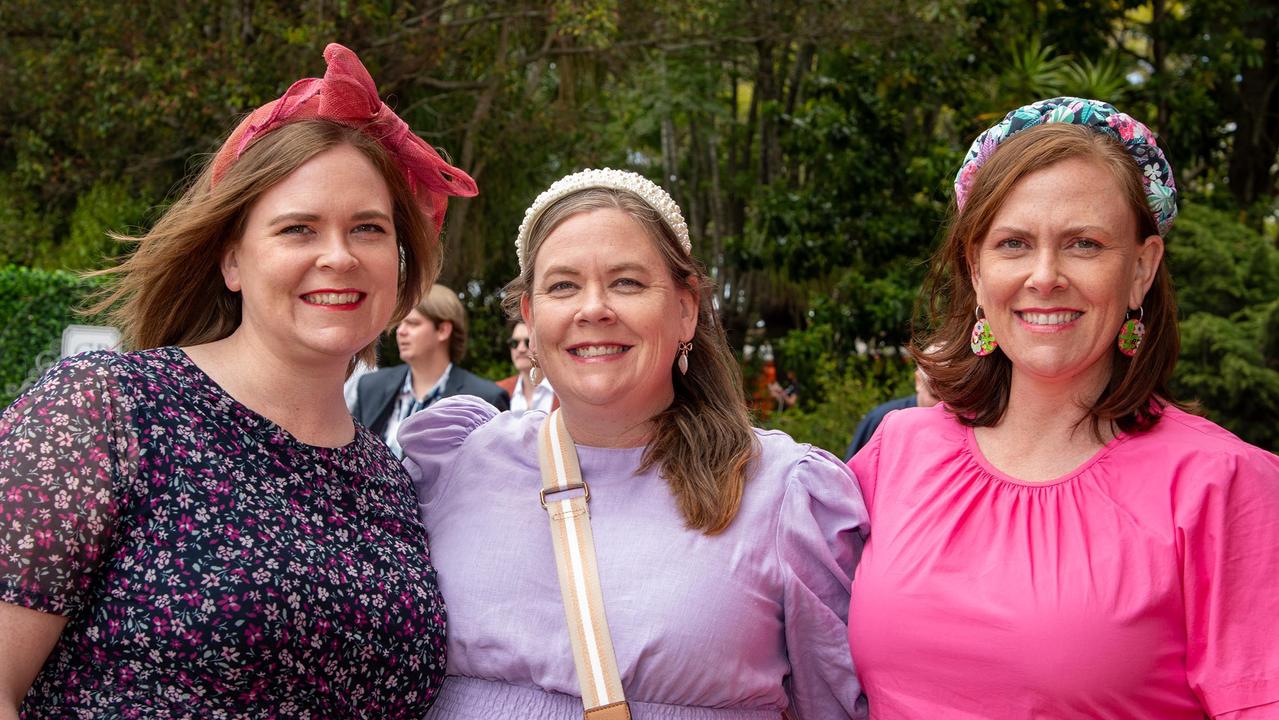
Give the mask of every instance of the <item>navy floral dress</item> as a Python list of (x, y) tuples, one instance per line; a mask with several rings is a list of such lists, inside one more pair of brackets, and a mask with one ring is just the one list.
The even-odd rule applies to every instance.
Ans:
[(0, 601), (68, 617), (69, 622), (22, 705), (22, 717), (325, 718), (422, 718), (443, 679), (445, 616), (410, 480), (383, 444), (361, 425), (353, 442), (334, 449), (306, 445), (228, 396), (177, 347), (125, 354), (91, 353), (63, 361), (0, 417)]

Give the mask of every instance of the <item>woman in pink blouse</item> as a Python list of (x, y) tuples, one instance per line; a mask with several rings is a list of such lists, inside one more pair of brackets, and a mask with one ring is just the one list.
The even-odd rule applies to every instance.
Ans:
[(1172, 170), (1147, 127), (1102, 102), (1056, 97), (1014, 111), (975, 141), (956, 180), (956, 214), (934, 265), (929, 302), (933, 330), (918, 346), (939, 345), (940, 351), (917, 354), (943, 405), (891, 413), (873, 440), (849, 463), (860, 480), (874, 525), (853, 584), (848, 637), (875, 718), (1167, 717), (1279, 718), (1279, 458), (1178, 407), (1167, 388), (1179, 347), (1171, 279), (1163, 260), (1165, 238), (1177, 211)]

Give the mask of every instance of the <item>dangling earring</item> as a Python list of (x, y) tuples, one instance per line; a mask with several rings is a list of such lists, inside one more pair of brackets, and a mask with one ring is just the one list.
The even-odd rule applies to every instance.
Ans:
[(981, 307), (977, 306), (975, 310), (976, 321), (973, 328), (970, 340), (970, 350), (979, 357), (989, 356), (998, 347), (998, 343), (994, 337)]
[(677, 365), (681, 373), (686, 375), (688, 371), (689, 365), (688, 355), (693, 348), (693, 344), (691, 340), (689, 342), (681, 341), (678, 346), (678, 354)]
[(1146, 330), (1143, 322), (1144, 314), (1144, 308), (1139, 306), (1137, 318), (1131, 316), (1131, 310), (1127, 310), (1125, 314), (1125, 320), (1120, 329), (1117, 340), (1117, 344), (1120, 352), (1129, 357), (1133, 357), (1137, 352), (1143, 340)]
[(538, 363), (538, 359), (534, 351), (530, 350), (529, 354), (529, 358), (532, 366), (529, 371), (529, 380), (532, 385), (537, 385), (539, 382), (540, 368)]

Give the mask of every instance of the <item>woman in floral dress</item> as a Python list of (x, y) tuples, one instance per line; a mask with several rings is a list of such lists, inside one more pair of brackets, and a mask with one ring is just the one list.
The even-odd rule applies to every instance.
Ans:
[(373, 82), (352, 52), (330, 44), (325, 78), (303, 80), (240, 123), (210, 164), (111, 276), (104, 299), (134, 352), (77, 355), (54, 368), (0, 417), (0, 717), (420, 718), (437, 692), (444, 670), (444, 614), (409, 478), (380, 441), (350, 419), (341, 389), (354, 355), (370, 356), (377, 333), (411, 309), (439, 267), (438, 233), (448, 195), (475, 194), (474, 182), (444, 161), (379, 100)]

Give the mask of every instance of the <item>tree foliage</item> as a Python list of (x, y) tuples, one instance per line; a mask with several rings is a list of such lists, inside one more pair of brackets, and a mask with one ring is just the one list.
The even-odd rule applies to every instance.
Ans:
[[(1275, 211), (1279, 124), (1279, 8), (1240, 0), (863, 0), (348, 0), (80, 3), (63, 0), (0, 0), (0, 219), (0, 263), (81, 270), (116, 252), (103, 233), (145, 227), (245, 112), (280, 94), (294, 78), (321, 74), (323, 44), (338, 41), (358, 51), (389, 101), (419, 133), (477, 178), (483, 194), (451, 203), (445, 238), (445, 283), (465, 294), (473, 316), (473, 362), (496, 371), (507, 363), (497, 295), (517, 269), (511, 243), (525, 206), (556, 177), (584, 166), (627, 167), (667, 186), (685, 210), (699, 256), (718, 285), (719, 307), (733, 345), (743, 351), (774, 349), (780, 360), (812, 372), (804, 412), (816, 412), (844, 390), (863, 353), (886, 353), (908, 342), (914, 295), (948, 210), (951, 180), (969, 140), (1012, 107), (1055, 93), (1103, 96), (1154, 127), (1176, 167), (1188, 218), (1169, 240), (1170, 253), (1186, 237), (1175, 275), (1186, 313), (1187, 349), (1235, 337), (1240, 343), (1275, 342), (1260, 306), (1276, 294), (1237, 253), (1275, 245), (1273, 235), (1258, 235)], [(1214, 418), (1245, 417), (1232, 395), (1205, 382), (1187, 380), (1178, 387), (1199, 395)], [(1230, 356), (1263, 370), (1270, 355), (1241, 352)], [(820, 348), (823, 356), (784, 357), (801, 345)], [(1197, 206), (1220, 210), (1210, 221), (1194, 219)]]

